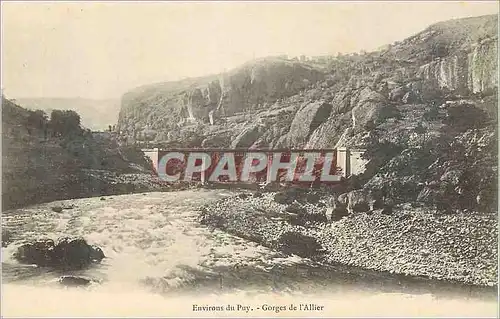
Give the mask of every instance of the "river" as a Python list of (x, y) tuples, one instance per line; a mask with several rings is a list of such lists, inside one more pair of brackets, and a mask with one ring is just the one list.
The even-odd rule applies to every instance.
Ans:
[[(286, 256), (255, 243), (200, 225), (197, 220), (198, 209), (204, 204), (233, 194), (226, 190), (191, 190), (177, 192), (136, 194), (79, 199), (60, 201), (3, 212), (2, 225), (13, 232), (15, 241), (2, 250), (2, 317), (41, 316), (127, 316), (156, 317), (175, 316), (180, 317), (251, 316), (255, 317), (354, 316), (446, 316), (497, 317), (497, 301), (494, 295), (473, 293), (462, 288), (431, 289), (421, 285), (392, 279), (359, 277), (294, 256)], [(20, 241), (43, 237), (57, 238), (66, 235), (78, 235), (101, 247), (107, 256), (101, 264), (86, 270), (67, 274), (89, 277), (99, 282), (86, 287), (63, 287), (56, 281), (61, 274), (41, 268), (17, 264), (10, 256)], [(319, 310), (289, 310), (290, 304), (298, 306), (311, 303), (323, 308)], [(193, 311), (195, 305), (199, 307), (220, 305), (225, 311)], [(58, 213), (50, 209), (57, 206), (75, 206)], [(234, 311), (225, 308), (228, 304), (236, 306)], [(265, 306), (286, 306), (286, 310)]]

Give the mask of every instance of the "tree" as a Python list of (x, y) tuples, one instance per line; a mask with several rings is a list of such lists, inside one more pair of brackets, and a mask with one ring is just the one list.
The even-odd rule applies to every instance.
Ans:
[[(32, 128), (39, 130), (43, 130), (45, 132), (48, 121), (48, 119), (46, 113), (42, 110), (38, 110), (34, 111), (29, 111), (29, 114), (27, 120), (27, 124), (28, 128)], [(28, 130), (31, 131), (30, 129)]]
[(78, 134), (82, 132), (80, 125), (80, 118), (79, 114), (74, 111), (70, 110), (54, 110), (51, 112), (51, 116), (49, 124), (51, 128), (54, 135), (57, 136), (62, 136), (75, 133)]

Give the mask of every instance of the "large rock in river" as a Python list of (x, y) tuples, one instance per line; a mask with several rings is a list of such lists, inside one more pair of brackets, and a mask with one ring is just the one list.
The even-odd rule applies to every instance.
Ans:
[(4, 228), (2, 228), (2, 235), (1, 239), (2, 243), (2, 247), (6, 247), (10, 244), (12, 237), (12, 233), (8, 230)]
[(102, 250), (98, 246), (90, 245), (82, 238), (72, 238), (64, 237), (55, 242), (51, 239), (44, 239), (38, 240), (21, 245), (14, 254), (14, 258), (21, 263), (43, 266), (67, 269), (81, 269), (93, 263), (100, 262), (105, 256)]

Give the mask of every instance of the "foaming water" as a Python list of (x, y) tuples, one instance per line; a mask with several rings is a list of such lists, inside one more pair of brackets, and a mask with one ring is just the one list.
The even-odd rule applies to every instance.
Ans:
[[(195, 190), (172, 193), (156, 193), (110, 196), (103, 200), (92, 198), (63, 201), (40, 205), (4, 213), (3, 226), (13, 231), (14, 242), (2, 250), (3, 283), (2, 310), (4, 316), (183, 316), (187, 317), (238, 316), (281, 316), (292, 317), (315, 316), (374, 316), (378, 315), (405, 316), (415, 315), (438, 316), (496, 316), (497, 300), (458, 295), (451, 295), (403, 285), (399, 282), (356, 277), (296, 256), (286, 256), (259, 245), (217, 230), (208, 229), (197, 222), (198, 208), (205, 203), (230, 195), (228, 191)], [(14, 250), (21, 241), (42, 237), (54, 238), (69, 235), (83, 236), (89, 243), (101, 246), (107, 257), (100, 265), (81, 271), (61, 273), (27, 265), (18, 265), (11, 257)], [(319, 312), (262, 311), (262, 304), (285, 305), (314, 302), (326, 307)], [(193, 305), (224, 305), (240, 303), (253, 307), (252, 312), (192, 312)], [(68, 288), (61, 287), (56, 280), (62, 275), (79, 275), (96, 281), (88, 287)], [(57, 213), (50, 209), (54, 206), (72, 206), (76, 207)]]

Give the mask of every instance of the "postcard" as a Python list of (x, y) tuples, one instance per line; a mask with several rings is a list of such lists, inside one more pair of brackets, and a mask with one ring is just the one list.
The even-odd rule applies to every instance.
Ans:
[(498, 317), (498, 3), (494, 1), (317, 1), (135, 1), (82, 1), (74, 2), (2, 1), (2, 294), (2, 318), (28, 317), (242, 318), (451, 317)]

